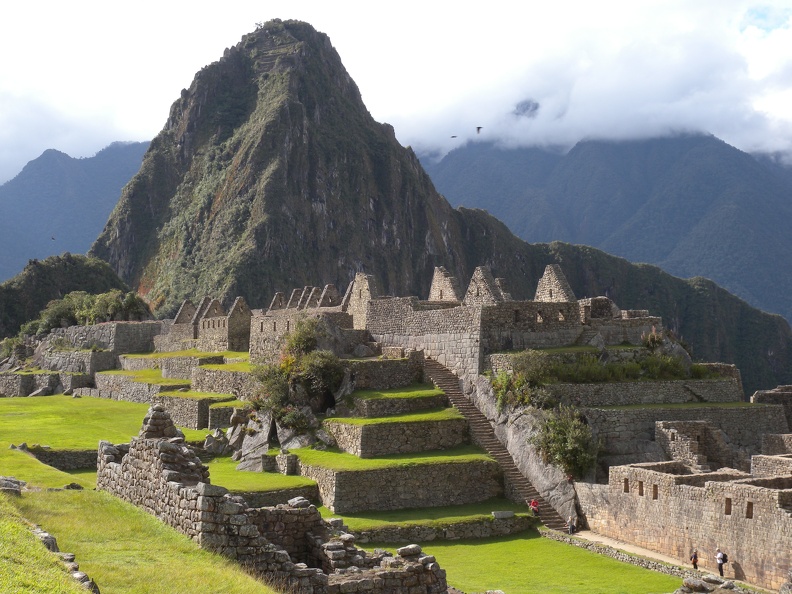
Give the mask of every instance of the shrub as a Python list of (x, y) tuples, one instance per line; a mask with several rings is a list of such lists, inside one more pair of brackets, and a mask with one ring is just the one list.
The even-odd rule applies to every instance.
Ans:
[(304, 355), (298, 360), (293, 377), (296, 381), (300, 382), (310, 395), (320, 395), (330, 392), (335, 392), (339, 387), (344, 375), (344, 368), (340, 360), (331, 351), (321, 350), (319, 351), (312, 351)]
[(260, 382), (261, 386), (255, 398), (260, 407), (270, 411), (275, 408), (284, 406), (288, 403), (289, 389), (288, 376), (282, 372), (279, 366), (269, 365), (255, 366), (252, 371), (252, 375)]
[(550, 378), (551, 367), (551, 360), (549, 355), (542, 351), (528, 349), (512, 357), (512, 367), (516, 375), (522, 376), (527, 383), (532, 386), (538, 386), (548, 382)]
[(295, 328), (289, 333), (284, 336), (284, 343), (283, 352), (298, 357), (316, 349), (320, 335), (319, 322), (316, 318), (302, 318), (295, 323)]
[(559, 466), (567, 474), (576, 478), (580, 478), (586, 475), (595, 465), (598, 451), (598, 445), (589, 426), (582, 421), (578, 411), (574, 407), (561, 405), (558, 409), (545, 413), (545, 420), (538, 432), (528, 440), (537, 449), (545, 463), (549, 463)]

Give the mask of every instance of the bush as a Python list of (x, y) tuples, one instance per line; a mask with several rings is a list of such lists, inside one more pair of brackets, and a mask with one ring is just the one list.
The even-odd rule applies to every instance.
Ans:
[(586, 475), (595, 465), (598, 451), (598, 445), (589, 426), (583, 422), (578, 412), (574, 407), (562, 405), (556, 410), (545, 413), (545, 420), (540, 429), (528, 442), (538, 450), (544, 462), (559, 466), (567, 474), (575, 478), (580, 478)]
[(276, 365), (263, 365), (261, 366), (255, 366), (252, 371), (254, 378), (260, 382), (261, 386), (255, 398), (256, 403), (262, 408), (271, 411), (277, 408), (285, 406), (288, 402), (289, 392), (289, 388), (288, 377)]
[(283, 352), (298, 357), (316, 349), (318, 344), (318, 340), (320, 335), (319, 322), (316, 318), (302, 318), (295, 323), (295, 328), (289, 333), (284, 336), (284, 343)]
[(344, 375), (344, 368), (340, 360), (331, 351), (321, 350), (308, 352), (298, 360), (294, 374), (294, 380), (300, 382), (309, 394), (318, 395), (335, 392), (339, 387)]
[(550, 373), (552, 368), (550, 356), (546, 352), (535, 350), (526, 350), (512, 357), (512, 365), (515, 375), (522, 376), (527, 383), (532, 386), (538, 386), (547, 383), (550, 379)]

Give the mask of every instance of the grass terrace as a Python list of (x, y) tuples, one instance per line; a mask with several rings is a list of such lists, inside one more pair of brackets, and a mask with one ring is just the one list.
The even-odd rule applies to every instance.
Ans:
[(395, 398), (422, 398), (439, 396), (443, 394), (442, 390), (436, 388), (429, 384), (418, 384), (402, 388), (397, 388), (385, 390), (359, 390), (352, 393), (353, 398), (368, 400)]
[(201, 365), (200, 368), (214, 371), (235, 372), (239, 372), (252, 373), (252, 368), (249, 361), (242, 361), (240, 362), (217, 364), (213, 364)]
[(186, 391), (168, 391), (159, 393), (160, 396), (184, 398), (189, 399), (200, 400), (209, 399), (216, 400), (215, 404), (226, 404), (232, 401), (236, 401), (236, 396), (230, 394), (207, 392), (201, 392), (190, 390)]
[(174, 378), (163, 378), (160, 368), (152, 368), (135, 371), (119, 370), (103, 371), (98, 374), (107, 375), (116, 375), (129, 377), (136, 382), (164, 386), (182, 386), (189, 385), (189, 380)]
[(362, 458), (334, 449), (330, 449), (322, 451), (305, 448), (291, 450), (290, 453), (297, 454), (302, 464), (326, 468), (336, 471), (362, 471), (406, 467), (429, 464), (460, 463), (475, 461), (487, 461), (494, 462), (492, 458), (477, 447), (468, 445), (450, 449), (427, 452), (416, 454), (400, 454), (370, 458)]
[(87, 592), (68, 574), (64, 564), (48, 551), (32, 533), (29, 526), (22, 518), (5, 495), (0, 495), (0, 571), (0, 591), (9, 593), (14, 592), (37, 594), (78, 594)]
[[(447, 573), (449, 585), (465, 592), (481, 592), (496, 588), (510, 594), (651, 594), (675, 591), (680, 585), (681, 579), (620, 562), (587, 550), (543, 538), (535, 530), (515, 535), (474, 540), (434, 541), (420, 545), (425, 553), (435, 556), (440, 565)], [(364, 546), (370, 550), (381, 548), (393, 551), (402, 544), (370, 543)]]
[(699, 402), (677, 403), (664, 403), (636, 404), (612, 406), (596, 406), (591, 408), (606, 410), (627, 410), (650, 409), (679, 409), (702, 408), (748, 408), (766, 406), (763, 404), (738, 401), (733, 402)]
[(228, 457), (221, 457), (211, 460), (206, 464), (210, 471), (210, 480), (212, 484), (222, 486), (234, 492), (265, 492), (296, 488), (315, 485), (315, 481), (301, 476), (291, 475), (269, 472), (260, 472), (238, 471), (235, 467), (240, 463)]
[(463, 415), (456, 408), (446, 408), (427, 412), (419, 412), (383, 417), (366, 418), (362, 417), (333, 417), (326, 419), (326, 422), (333, 422), (352, 425), (365, 425), (395, 423), (438, 421), (443, 421), (464, 419)]
[(335, 513), (323, 506), (318, 508), (324, 519), (334, 518), (342, 518), (351, 531), (361, 531), (384, 527), (405, 526), (444, 526), (466, 522), (485, 520), (492, 520), (491, 511), (513, 511), (519, 514), (529, 515), (527, 505), (515, 503), (503, 498), (496, 498), (484, 502), (461, 505), (426, 508), (363, 512), (347, 514), (341, 514)]
[[(102, 592), (121, 594), (193, 594), (197, 592), (222, 592), (226, 594), (272, 594), (276, 592), (244, 572), (242, 568), (232, 561), (198, 548), (197, 544), (147, 513), (104, 492), (86, 491), (28, 492), (11, 502), (24, 517), (42, 526), (56, 537), (60, 550), (74, 553), (81, 569), (94, 579)], [(61, 592), (57, 590), (3, 589), (4, 592)], [(0, 550), (4, 549), (5, 536), (0, 542)], [(0, 569), (0, 577), (6, 573)]]
[[(97, 448), (100, 439), (116, 443), (128, 442), (132, 436), (137, 436), (149, 406), (147, 404), (94, 398), (74, 398), (62, 395), (34, 398), (0, 398), (0, 452), (7, 450), (11, 443), (18, 445), (23, 442), (48, 445), (57, 450), (81, 450)], [(187, 441), (202, 441), (207, 434), (207, 430), (192, 430), (181, 428)]]
[(233, 400), (211, 403), (209, 407), (210, 409), (217, 408), (237, 408), (252, 407), (251, 402), (238, 400), (235, 396)]

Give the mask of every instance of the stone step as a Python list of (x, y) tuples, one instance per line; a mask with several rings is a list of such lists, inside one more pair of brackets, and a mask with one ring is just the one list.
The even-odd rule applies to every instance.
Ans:
[(507, 449), (495, 436), (493, 427), (477, 407), (462, 394), (458, 380), (449, 370), (435, 361), (427, 360), (425, 364), (425, 371), (430, 380), (439, 388), (444, 391), (449, 400), (467, 419), (472, 440), (487, 451), (498, 463), (505, 478), (528, 504), (534, 498), (539, 504), (540, 518), (547, 528), (558, 530), (566, 530), (566, 523), (558, 514), (540, 495), (527, 478), (519, 471)]

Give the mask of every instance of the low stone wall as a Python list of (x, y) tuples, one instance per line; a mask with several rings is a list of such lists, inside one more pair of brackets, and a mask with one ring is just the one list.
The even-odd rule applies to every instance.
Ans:
[(196, 339), (187, 339), (177, 336), (173, 336), (169, 334), (162, 334), (154, 337), (154, 350), (157, 352), (171, 352), (187, 350), (197, 348), (198, 340)]
[(241, 491), (233, 491), (232, 494), (243, 497), (250, 507), (269, 507), (287, 503), (288, 501), (297, 497), (302, 497), (310, 501), (316, 502), (320, 501), (319, 493), (317, 485), (309, 485), (307, 486), (269, 491), (245, 492)]
[(223, 364), (224, 360), (222, 356), (211, 356), (191, 357), (169, 357), (160, 359), (160, 366), (163, 377), (168, 378), (183, 379), (190, 380), (194, 369), (201, 365), (216, 364)]
[[(154, 397), (165, 391), (173, 391), (180, 386), (169, 385), (165, 386), (132, 381), (132, 377), (116, 374), (108, 374), (100, 373), (95, 376), (95, 382), (96, 386), (99, 391), (100, 397), (115, 400), (145, 403), (150, 403)], [(189, 383), (185, 382), (185, 387), (189, 387)]]
[(119, 359), (120, 368), (126, 371), (139, 371), (149, 369), (154, 369), (159, 368), (160, 359), (145, 357), (132, 357), (120, 354)]
[(354, 379), (355, 389), (388, 389), (408, 386), (414, 383), (421, 383), (423, 379), (423, 351), (411, 351), (405, 359), (375, 359), (346, 362)]
[(250, 373), (206, 369), (199, 366), (192, 369), (191, 381), (192, 389), (201, 392), (215, 392), (232, 394), (241, 400), (252, 400), (259, 388), (259, 384)]
[(163, 321), (147, 321), (143, 322), (109, 322), (88, 326), (72, 326), (65, 329), (56, 329), (52, 331), (52, 335), (62, 335), (75, 349), (89, 349), (93, 347), (97, 347), (108, 350), (117, 355), (125, 353), (145, 353), (154, 351), (154, 337), (161, 333), (164, 325)]
[(618, 406), (644, 404), (665, 404), (705, 402), (738, 402), (742, 400), (742, 392), (738, 381), (732, 378), (713, 380), (687, 380), (640, 382), (619, 382), (580, 384), (551, 384), (545, 387), (557, 400), (564, 404), (574, 405), (579, 407)]
[(223, 429), (231, 426), (231, 418), (235, 408), (230, 406), (226, 407), (212, 407), (210, 406), (208, 410), (208, 430), (219, 428)]
[(7, 396), (14, 397), (27, 396), (36, 391), (42, 388), (48, 389), (50, 393), (54, 392), (60, 384), (59, 373), (37, 373), (33, 374), (17, 373), (0, 373), (0, 396)]
[(360, 425), (344, 422), (344, 419), (329, 419), (325, 421), (324, 428), (333, 435), (340, 449), (348, 453), (364, 458), (393, 454), (418, 452), (452, 448), (469, 442), (467, 421), (463, 418), (440, 421), (390, 422)]
[(792, 454), (792, 434), (766, 434), (762, 436), (762, 454), (771, 455)]
[(792, 475), (792, 454), (771, 456), (765, 455), (754, 455), (751, 460), (751, 475), (758, 476), (764, 477), (771, 476)]
[(74, 390), (91, 386), (93, 383), (93, 378), (91, 375), (79, 373), (61, 372), (59, 376), (60, 383), (64, 393), (74, 392)]
[(349, 416), (372, 418), (405, 414), (421, 411), (448, 407), (448, 399), (444, 394), (415, 398), (377, 398), (373, 399), (355, 398), (353, 393), (352, 398), (352, 406), (348, 412)]
[(35, 448), (28, 451), (41, 462), (60, 470), (65, 471), (96, 468), (97, 464), (97, 457), (96, 450), (55, 450), (39, 448)]
[(212, 397), (196, 398), (162, 394), (158, 393), (151, 396), (151, 403), (162, 404), (168, 412), (176, 425), (196, 430), (209, 428), (209, 415), (210, 405), (217, 402), (227, 401), (235, 399), (232, 395), (218, 394)]
[(55, 351), (43, 352), (37, 362), (42, 369), (66, 372), (94, 374), (98, 372), (117, 368), (117, 358), (114, 353), (107, 351)]
[(762, 435), (766, 433), (787, 433), (786, 420), (780, 405), (761, 405), (738, 407), (702, 407), (690, 405), (680, 408), (641, 407), (612, 409), (598, 408), (587, 408), (583, 411), (596, 436), (602, 440), (604, 453), (602, 457), (610, 466), (639, 461), (649, 462), (665, 459), (665, 455), (654, 441), (655, 421), (673, 421), (706, 420), (729, 437), (735, 467), (748, 470), (751, 454), (760, 453)]
[(444, 526), (388, 526), (360, 531), (352, 531), (359, 543), (377, 542), (424, 542), (441, 540), (477, 539), (508, 535), (526, 531), (532, 528), (536, 522), (531, 517), (524, 515), (516, 515), (512, 517), (500, 519), (491, 518), (455, 523)]
[(428, 464), (363, 471), (335, 471), (300, 463), (300, 474), (318, 482), (320, 496), (324, 505), (336, 513), (347, 513), (372, 510), (384, 510), (455, 505), (479, 502), (500, 496), (503, 492), (500, 473), (497, 463), (486, 461), (472, 461), (468, 462)]

